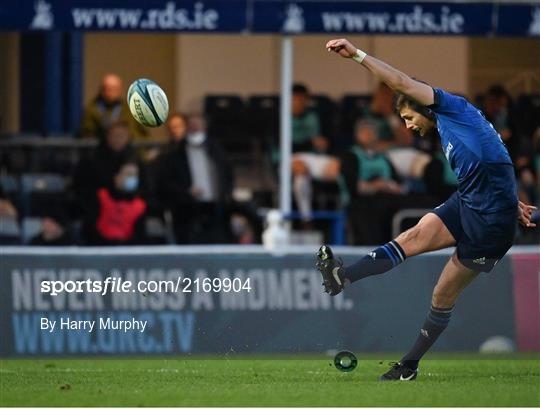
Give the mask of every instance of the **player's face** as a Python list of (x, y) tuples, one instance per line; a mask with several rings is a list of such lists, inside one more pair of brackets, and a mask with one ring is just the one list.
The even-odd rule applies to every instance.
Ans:
[(409, 107), (403, 107), (400, 112), (400, 116), (404, 119), (407, 129), (409, 129), (418, 132), (421, 136), (425, 136), (429, 134), (433, 130), (435, 126), (435, 122), (431, 120), (423, 115), (415, 111)]

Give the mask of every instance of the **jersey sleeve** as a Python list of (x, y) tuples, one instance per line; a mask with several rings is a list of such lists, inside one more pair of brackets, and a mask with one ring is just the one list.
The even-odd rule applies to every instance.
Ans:
[(429, 107), (433, 112), (443, 114), (461, 113), (465, 111), (467, 103), (463, 97), (457, 96), (447, 92), (439, 88), (434, 88), (434, 104)]

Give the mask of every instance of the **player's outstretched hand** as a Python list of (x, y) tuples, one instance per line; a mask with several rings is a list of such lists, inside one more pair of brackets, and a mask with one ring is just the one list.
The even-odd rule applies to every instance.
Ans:
[(327, 42), (326, 47), (327, 51), (333, 51), (337, 53), (341, 56), (345, 58), (351, 58), (355, 56), (357, 52), (357, 49), (352, 43), (345, 39), (335, 39)]
[(535, 227), (536, 225), (537, 224), (531, 222), (532, 215), (533, 211), (538, 209), (534, 206), (528, 205), (520, 201), (519, 200), (518, 207), (518, 219), (521, 225), (525, 227)]

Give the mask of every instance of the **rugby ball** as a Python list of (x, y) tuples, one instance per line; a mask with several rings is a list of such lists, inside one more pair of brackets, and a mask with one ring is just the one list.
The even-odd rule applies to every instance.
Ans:
[(127, 100), (131, 113), (136, 120), (143, 125), (149, 127), (157, 127), (161, 125), (167, 120), (169, 108), (167, 97), (165, 93), (155, 82), (148, 79), (138, 79), (131, 84), (128, 90), (127, 96)]

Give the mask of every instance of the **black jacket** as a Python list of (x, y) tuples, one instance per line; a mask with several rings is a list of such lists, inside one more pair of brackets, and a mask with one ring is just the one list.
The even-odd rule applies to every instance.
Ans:
[(72, 189), (76, 206), (80, 212), (85, 213), (87, 205), (95, 200), (95, 196), (97, 189), (104, 187), (112, 189), (114, 184), (114, 176), (124, 164), (130, 161), (136, 161), (139, 166), (139, 179), (144, 190), (144, 168), (137, 158), (136, 152), (132, 146), (128, 145), (125, 149), (120, 152), (113, 152), (105, 143), (101, 143), (94, 151), (89, 158), (82, 160), (75, 169), (72, 182)]
[[(156, 189), (159, 200), (166, 206), (171, 206), (184, 205), (192, 203), (194, 199), (190, 192), (192, 185), (192, 177), (187, 155), (187, 141), (185, 140), (179, 142), (170, 144), (166, 151), (159, 156), (157, 160), (157, 168)], [(207, 139), (204, 143), (207, 153), (216, 166), (219, 202), (226, 202), (230, 200), (232, 194), (233, 184), (233, 176), (232, 169), (222, 149), (215, 142)]]

